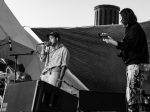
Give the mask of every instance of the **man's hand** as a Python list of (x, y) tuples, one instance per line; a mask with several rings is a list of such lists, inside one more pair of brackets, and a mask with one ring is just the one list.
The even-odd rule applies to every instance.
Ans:
[(106, 36), (109, 38), (103, 38), (103, 41), (107, 43), (108, 44), (110, 44), (116, 46), (118, 45), (118, 42), (113, 39), (109, 36)]

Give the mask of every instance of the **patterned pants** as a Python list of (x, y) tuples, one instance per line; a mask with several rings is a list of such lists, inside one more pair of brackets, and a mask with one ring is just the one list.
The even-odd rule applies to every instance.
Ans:
[(142, 99), (145, 97), (142, 96), (143, 88), (143, 83), (146, 79), (147, 81), (147, 78), (150, 72), (150, 65), (148, 64), (134, 64), (127, 66), (126, 70), (127, 80), (126, 95), (126, 97), (128, 105), (138, 104), (142, 103)]

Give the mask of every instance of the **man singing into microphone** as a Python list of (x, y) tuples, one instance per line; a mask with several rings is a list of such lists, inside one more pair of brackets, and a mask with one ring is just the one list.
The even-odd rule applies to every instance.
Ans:
[(68, 65), (69, 57), (69, 52), (67, 48), (60, 42), (60, 35), (56, 32), (51, 32), (51, 33), (47, 35), (47, 36), (49, 40), (47, 43), (47, 44), (42, 45), (42, 48), (40, 56), (40, 60), (43, 62), (45, 62), (45, 66), (42, 72), (41, 76), (41, 80), (42, 80), (52, 85), (60, 88), (61, 86), (62, 81), (61, 81), (65, 73), (65, 71)]

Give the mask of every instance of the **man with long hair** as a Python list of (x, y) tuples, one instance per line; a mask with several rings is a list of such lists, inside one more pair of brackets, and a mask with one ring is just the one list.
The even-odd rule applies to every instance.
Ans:
[(107, 43), (116, 46), (117, 49), (121, 50), (121, 52), (119, 55), (123, 60), (126, 66), (126, 74), (127, 80), (126, 93), (126, 97), (128, 106), (128, 110), (131, 112), (136, 112), (140, 111), (141, 107), (142, 99), (144, 98), (142, 95), (143, 87), (142, 87), (144, 79), (145, 81), (147, 77), (150, 69), (149, 62), (149, 54), (148, 50), (147, 39), (144, 31), (140, 25), (137, 21), (137, 18), (133, 11), (129, 8), (126, 8), (120, 11), (121, 18), (121, 22), (123, 25), (125, 29), (125, 35), (122, 42), (117, 41), (108, 36), (109, 37), (102, 40), (106, 42)]

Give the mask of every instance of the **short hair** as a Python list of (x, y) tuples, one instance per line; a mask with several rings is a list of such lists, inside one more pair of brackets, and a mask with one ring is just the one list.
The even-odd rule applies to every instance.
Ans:
[(47, 34), (47, 37), (51, 36), (55, 36), (53, 37), (58, 38), (59, 41), (60, 39), (60, 37), (59, 33), (55, 32), (49, 32), (51, 33)]
[(121, 15), (125, 22), (125, 23), (130, 24), (137, 22), (137, 18), (132, 9), (128, 8), (125, 8), (120, 11), (120, 15)]

